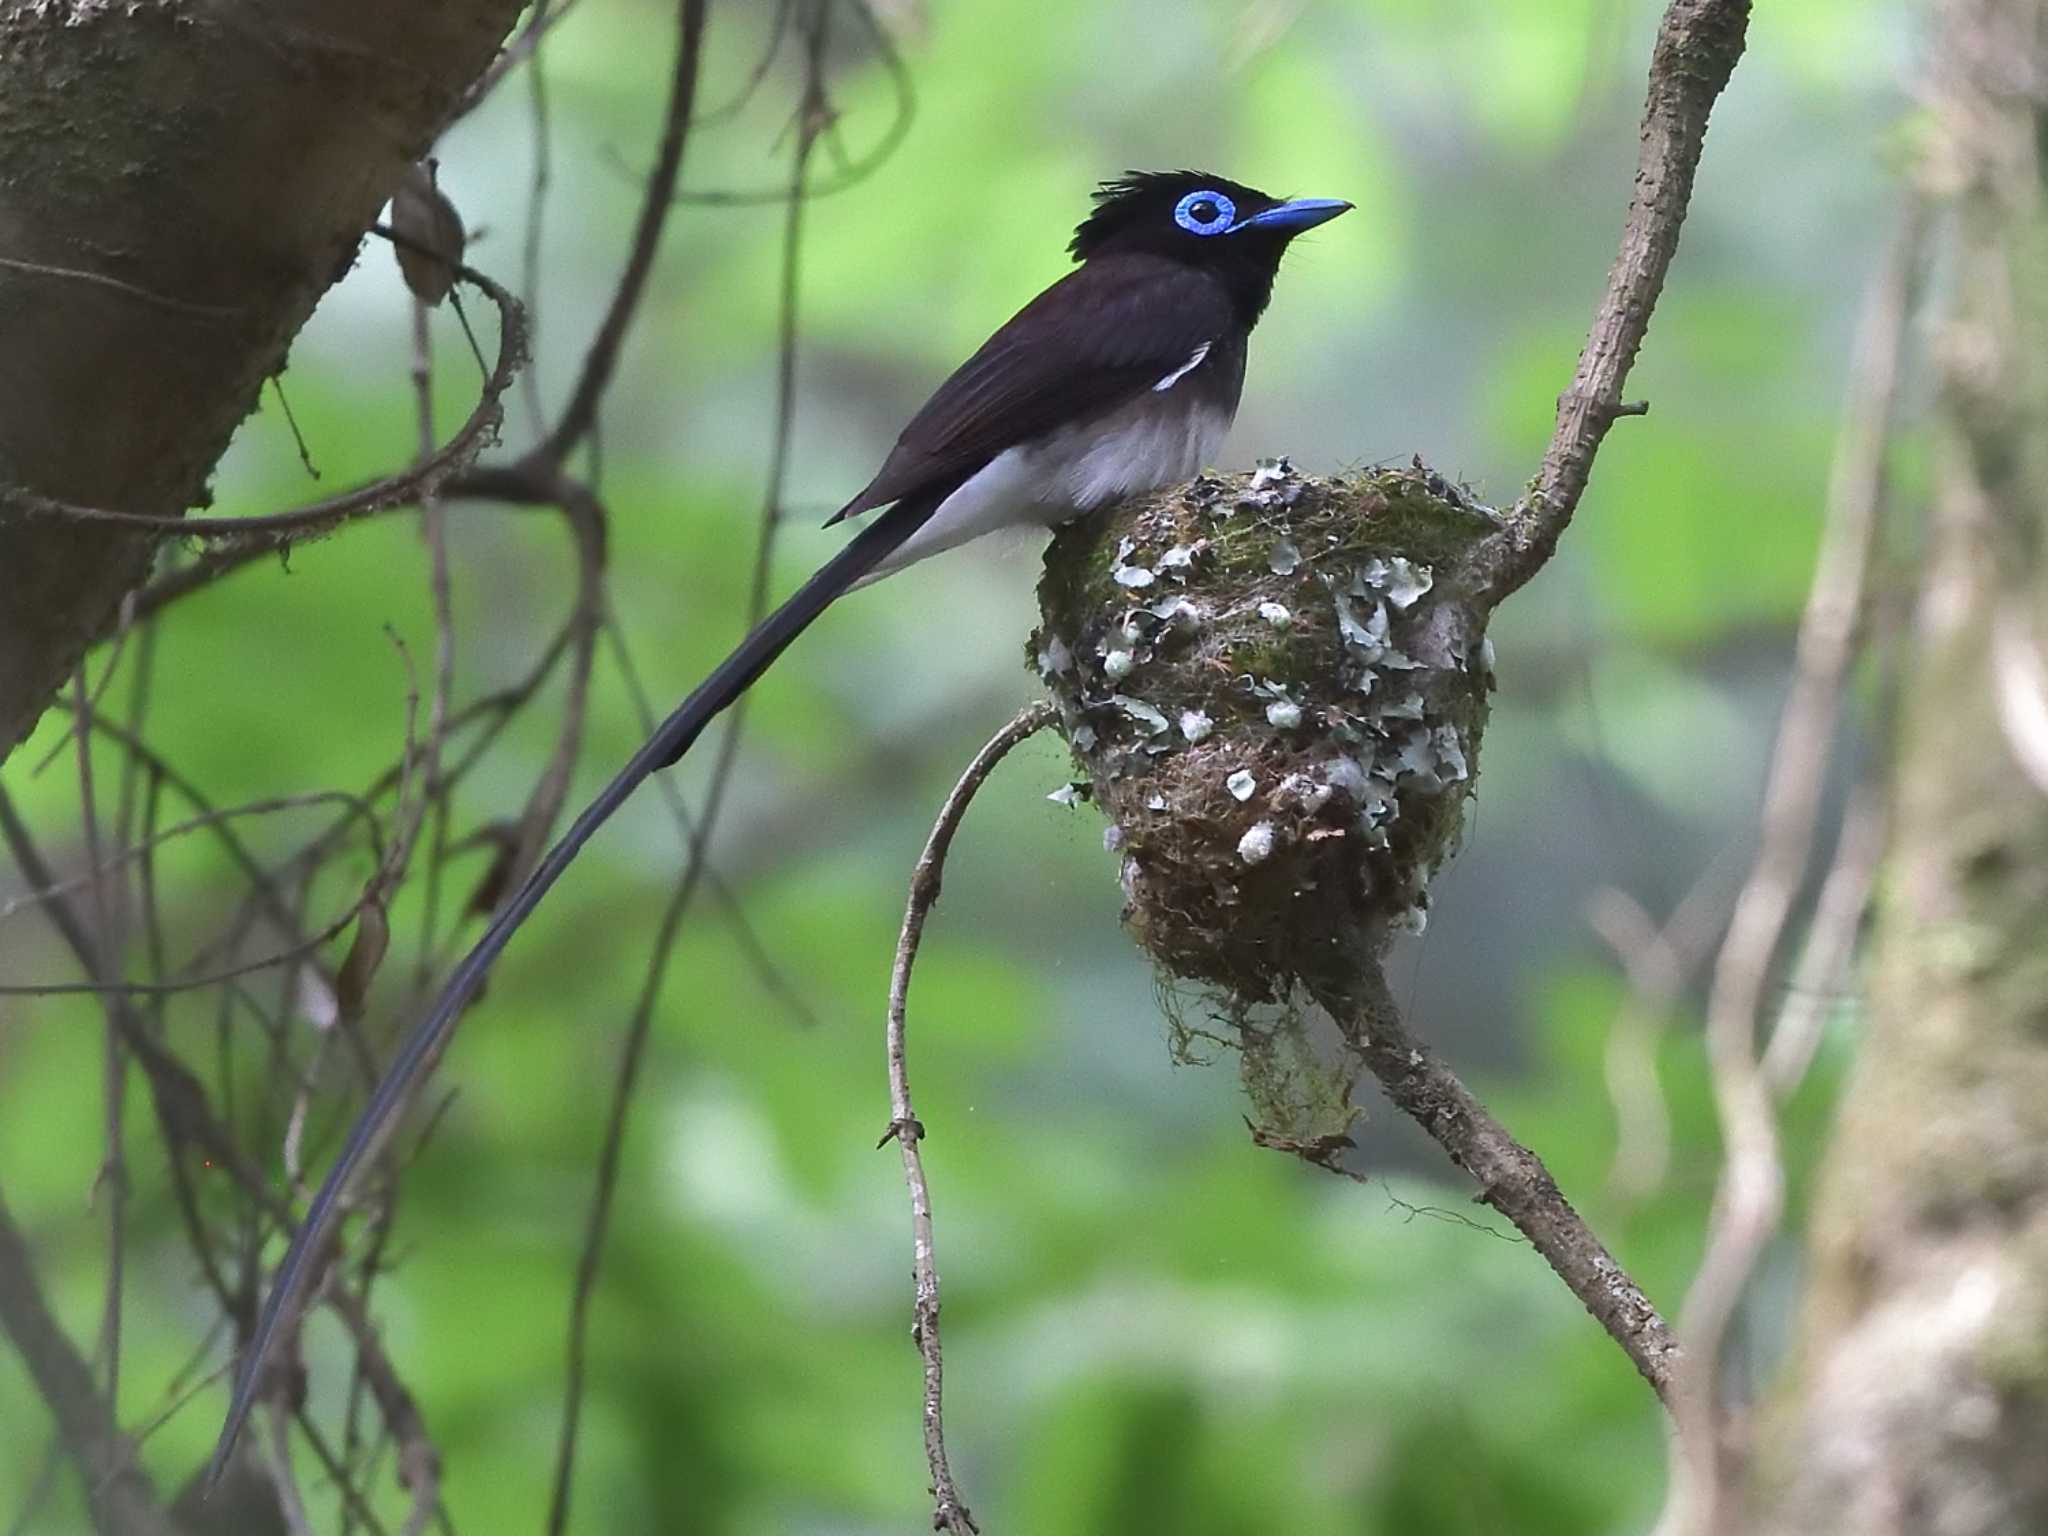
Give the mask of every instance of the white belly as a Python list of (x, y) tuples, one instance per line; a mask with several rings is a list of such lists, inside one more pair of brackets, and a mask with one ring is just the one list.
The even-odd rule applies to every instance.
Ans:
[(1168, 390), (1151, 392), (1086, 427), (1070, 427), (1004, 451), (943, 502), (928, 521), (865, 580), (872, 581), (940, 552), (1004, 528), (1023, 526), (1052, 527), (1123, 497), (1185, 481), (1214, 459), (1230, 427), (1230, 417), (1220, 409), (1200, 405), (1191, 410)]

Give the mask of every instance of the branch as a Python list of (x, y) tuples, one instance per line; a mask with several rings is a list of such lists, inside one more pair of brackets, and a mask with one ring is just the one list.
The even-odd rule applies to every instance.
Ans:
[(111, 1410), (94, 1385), (89, 1365), (58, 1325), (38, 1287), (33, 1255), (25, 1238), (0, 1199), (0, 1328), (15, 1346), (57, 1424), (60, 1438), (83, 1478), (95, 1528), (105, 1536), (177, 1536), (177, 1528), (162, 1507), (147, 1477), (136, 1464), (132, 1443), (115, 1429)]
[(1882, 267), (1868, 285), (1815, 572), (1797, 635), (1792, 679), (1783, 705), (1764, 790), (1757, 849), (1716, 962), (1707, 1010), (1706, 1047), (1725, 1152), (1701, 1264), (1686, 1298), (1683, 1321), (1689, 1347), (1700, 1363), (1675, 1406), (1679, 1428), (1666, 1523), (1706, 1533), (1719, 1530), (1721, 1502), (1734, 1490), (1742, 1447), (1729, 1443), (1716, 1395), (1723, 1339), (1782, 1212), (1784, 1185), (1772, 1091), (1758, 1060), (1757, 1039), (1770, 971), (1813, 855), (1824, 788), (1850, 670), (1860, 647), (1866, 587), (1886, 499), (1887, 465), (1927, 219), (1917, 193), (1910, 193)]
[(535, 451), (536, 455), (559, 466), (594, 425), (599, 405), (616, 365), (617, 355), (646, 286), (671, 205), (688, 135), (699, 70), (706, 0), (680, 0), (680, 35), (666, 120), (655, 167), (649, 177), (627, 262), (609, 307), (586, 355), (581, 373), (557, 427)]
[[(211, 1106), (205, 1088), (182, 1060), (161, 1044), (119, 990), (112, 990), (99, 943), (69, 901), (61, 895), (46, 895), (41, 908), (104, 995), (110, 1018), (145, 1074), (174, 1174), (183, 1169), (182, 1152), (188, 1145), (200, 1149), (280, 1231), (291, 1232), (295, 1218), (287, 1202), (257, 1171)], [(413, 1399), (382, 1348), (361, 1295), (349, 1289), (337, 1272), (328, 1276), (322, 1294), (354, 1338), (357, 1362), (400, 1449), (400, 1475), (414, 1495), (414, 1511), (407, 1530), (415, 1532), (438, 1504), (439, 1459)], [(0, 833), (30, 886), (46, 894), (53, 885), (52, 872), (5, 792), (0, 788)], [(32, 1272), (8, 1253), (0, 1231), (0, 1292), (18, 1270), (32, 1287)], [(115, 1525), (109, 1536), (175, 1536), (171, 1526)], [(4, 1314), (11, 1298), (0, 1293), (0, 1313)], [(2, 1314), (0, 1324), (13, 1333), (13, 1324)]]
[(149, 617), (180, 598), (276, 550), (332, 533), (357, 519), (416, 504), (468, 469), (484, 446), (495, 439), (503, 419), (502, 398), (528, 359), (528, 332), (524, 310), (518, 300), (493, 279), (465, 265), (456, 274), (485, 293), (498, 308), (501, 325), (497, 359), (482, 386), (479, 401), (467, 420), (438, 451), (383, 479), (304, 507), (262, 517), (160, 518), (72, 506), (0, 488), (0, 515), (13, 504), (26, 513), (88, 523), (113, 524), (227, 541), (227, 547), (212, 550), (196, 562), (157, 579), (135, 595), (134, 619)]
[(1681, 1358), (1680, 1345), (1663, 1317), (1572, 1207), (1539, 1157), (1516, 1140), (1465, 1087), (1449, 1066), (1405, 1028), (1376, 960), (1361, 950), (1342, 978), (1313, 985), (1316, 1001), (1331, 1014), (1351, 1051), (1370, 1070), (1394, 1105), (1417, 1122), (1480, 1186), (1479, 1197), (1515, 1225), (1625, 1353), (1662, 1401), (1671, 1402)]
[[(0, 94), (12, 109), (0, 123), (0, 157), (10, 167), (0, 206), (12, 243), (0, 272), (0, 459), (19, 488), (57, 503), (170, 515), (193, 505), (226, 444), (324, 291), (345, 271), (356, 240), (515, 21), (519, 0), (464, 0), (428, 7), (356, 0), (314, 0), (207, 29), (204, 47), (183, 45), (151, 14), (15, 3), (0, 8)], [(0, 522), (0, 756), (27, 732), (82, 651), (105, 631), (123, 596), (143, 578), (159, 543), (157, 531)], [(135, 165), (166, 168), (138, 180)]]
[(1528, 492), (1508, 514), (1485, 589), (1495, 603), (1521, 587), (1548, 561), (1584, 494), (1596, 453), (1614, 419), (1647, 411), (1647, 404), (1624, 405), (1621, 394), (1663, 287), (1685, 218), (1710, 113), (1743, 51), (1750, 0), (1673, 0), (1664, 15), (1653, 50), (1634, 191), (1617, 255), (1570, 385), (1560, 398), (1554, 435)]
[(525, 24), (506, 44), (482, 75), (470, 86), (452, 117), (452, 121), (459, 121), (481, 105), (513, 70), (536, 55), (540, 44), (550, 30), (576, 8), (579, 0), (562, 0), (551, 8), (547, 0), (540, 0), (533, 7)]
[[(698, 886), (710, 877), (710, 844), (737, 759), (748, 700), (744, 695), (731, 710), (705, 792), (703, 811), (689, 830), (687, 860), (664, 912), (637, 1006), (629, 1023), (608, 1116), (595, 1194), (576, 1271), (570, 1309), (564, 1412), (547, 1528), (550, 1536), (558, 1536), (567, 1523), (586, 1372), (589, 1311), (608, 1234), (628, 1115), (669, 958)], [(800, 194), (820, 125), (827, 120), (823, 107), (823, 64), (828, 0), (818, 0), (808, 32), (807, 71), (791, 173), (792, 197), (785, 224), (778, 337), (779, 362), (775, 429), (762, 504), (746, 626), (750, 631), (765, 613), (772, 555), (781, 512), (795, 402), (796, 336), (803, 200)], [(670, 110), (687, 114), (695, 66), (685, 73), (680, 60), (677, 93)], [(693, 50), (691, 6), (685, 1), (685, 53)], [(635, 281), (630, 268), (613, 311), (628, 303), (627, 287)], [(677, 121), (670, 119), (670, 138), (678, 137)], [(654, 205), (643, 206), (643, 222)]]
[(893, 966), (887, 1021), (887, 1048), (891, 1094), (891, 1120), (878, 1148), (895, 1139), (901, 1149), (913, 1220), (915, 1294), (913, 1335), (924, 1363), (923, 1430), (934, 1504), (933, 1529), (958, 1533), (978, 1530), (953, 1480), (945, 1448), (942, 1413), (943, 1366), (940, 1336), (940, 1282), (936, 1267), (930, 1194), (918, 1146), (926, 1131), (914, 1112), (908, 1078), (906, 1038), (907, 995), (926, 920), (940, 893), (945, 858), (972, 800), (995, 767), (1014, 747), (1056, 719), (1052, 705), (1042, 702), (1026, 707), (982, 747), (948, 796), (912, 873), (908, 903)]
[(1709, 865), (1660, 924), (1627, 892), (1609, 886), (1595, 892), (1587, 905), (1587, 923), (1613, 952), (1629, 991), (1610, 1024), (1603, 1072), (1618, 1131), (1605, 1185), (1609, 1194), (1631, 1207), (1660, 1190), (1670, 1170), (1670, 1119), (1656, 1062), (1670, 1015), (1725, 931), (1733, 864), (1724, 854)]

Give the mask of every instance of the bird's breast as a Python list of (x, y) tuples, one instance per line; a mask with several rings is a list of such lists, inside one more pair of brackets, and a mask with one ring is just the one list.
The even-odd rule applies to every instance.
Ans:
[(1181, 483), (1216, 461), (1232, 422), (1243, 376), (1244, 350), (1240, 337), (1206, 349), (1164, 375), (1156, 385), (1107, 413), (1063, 426), (1003, 450), (942, 503), (929, 520), (866, 577), (862, 585), (945, 550), (1004, 528), (1054, 526), (1127, 496)]
[(1162, 392), (1150, 392), (1096, 420), (1064, 427), (1022, 449), (1050, 520), (1095, 509), (1117, 499), (1185, 481), (1216, 458), (1233, 419), (1227, 407), (1204, 392), (1185, 388), (1192, 376)]

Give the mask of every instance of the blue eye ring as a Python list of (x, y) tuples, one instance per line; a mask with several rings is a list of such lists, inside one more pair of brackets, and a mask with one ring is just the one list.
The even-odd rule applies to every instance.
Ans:
[[(1235, 220), (1235, 206), (1231, 199), (1214, 190), (1199, 190), (1185, 195), (1174, 208), (1174, 219), (1180, 227), (1198, 236), (1208, 236), (1228, 232)], [(1206, 202), (1212, 210), (1206, 219), (1197, 217), (1195, 209)]]

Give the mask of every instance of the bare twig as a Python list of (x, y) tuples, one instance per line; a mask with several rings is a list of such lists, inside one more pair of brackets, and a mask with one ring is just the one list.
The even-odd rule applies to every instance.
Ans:
[(37, 777), (71, 746), (82, 723), (90, 720), (99, 707), (102, 697), (120, 670), (128, 637), (134, 629), (135, 594), (131, 591), (122, 598), (99, 685), (90, 690), (83, 710), (75, 708), (59, 737), (30, 770), (30, 778)]
[(1762, 1072), (1774, 1095), (1783, 1101), (1803, 1082), (1817, 1051), (1831, 1007), (1842, 992), (1884, 848), (1890, 819), (1885, 791), (1873, 777), (1858, 784), (1844, 813), (1833, 862), (1821, 888), (1805, 941), (1786, 992), (1786, 1001), (1770, 1034), (1762, 1060)]
[[(1647, 402), (1626, 403), (1620, 396), (1678, 245), (1710, 114), (1743, 51), (1750, 0), (1670, 0), (1654, 45), (1634, 188), (1618, 251), (1571, 384), (1559, 399), (1555, 434), (1529, 490), (1472, 559), (1466, 576), (1477, 601), (1495, 605), (1525, 584), (1550, 559), (1584, 492), (1598, 447), (1616, 418), (1647, 412)], [(1333, 1016), (1352, 1051), (1401, 1110), (1415, 1119), (1481, 1185), (1481, 1196), (1517, 1226), (1626, 1353), (1668, 1407), (1679, 1381), (1680, 1347), (1668, 1324), (1572, 1208), (1538, 1158), (1512, 1138), (1435, 1055), (1407, 1032), (1377, 964), (1362, 938), (1361, 949), (1310, 990)]]
[(599, 405), (615, 368), (620, 349), (644, 291), (666, 223), (683, 158), (696, 91), (707, 0), (680, 0), (678, 46), (669, 102), (655, 166), (650, 175), (625, 267), (606, 313), (586, 355), (581, 373), (555, 429), (536, 452), (541, 457), (558, 466), (594, 426)]
[(471, 463), (502, 423), (502, 397), (528, 356), (522, 306), (501, 284), (464, 265), (457, 274), (486, 293), (500, 309), (501, 333), (498, 359), (484, 383), (477, 406), (456, 433), (434, 453), (398, 473), (291, 511), (256, 516), (194, 518), (141, 514), (69, 504), (0, 485), (0, 516), (44, 517), (62, 521), (157, 531), (176, 536), (222, 541), (232, 546), (156, 581), (135, 596), (134, 618), (148, 617), (176, 598), (261, 554), (330, 534), (350, 521), (410, 504)]
[(493, 439), (503, 420), (503, 396), (527, 360), (527, 339), (522, 308), (504, 288), (472, 268), (460, 267), (457, 276), (480, 287), (498, 305), (501, 327), (497, 361), (485, 382), (475, 411), (431, 459), (342, 495), (269, 518), (178, 519), (167, 532), (189, 534), (204, 531), (194, 523), (212, 524), (227, 544), (157, 578), (135, 595), (135, 615), (139, 620), (156, 614), (180, 599), (256, 561), (267, 553), (331, 533), (351, 522), (415, 504), (422, 490), (438, 487), (470, 466), (485, 444)]
[(289, 1412), (281, 1401), (270, 1404), (267, 1415), (270, 1432), (263, 1443), (263, 1456), (266, 1470), (276, 1495), (276, 1505), (289, 1536), (316, 1536), (292, 1465), (289, 1429)]
[[(419, 499), (420, 535), (428, 553), (428, 581), (435, 636), (435, 660), (425, 736), (418, 749), (419, 792), (409, 806), (401, 795), (391, 839), (392, 849), (378, 879), (382, 899), (402, 881), (427, 810), (439, 793), (442, 754), (445, 748), (453, 694), (455, 632), (451, 573), (443, 510), (436, 486), (423, 485)], [(434, 458), (430, 306), (417, 296), (413, 301), (414, 345), (413, 371), (421, 464)]]
[[(0, 833), (43, 911), (75, 954), (149, 1084), (181, 1211), (202, 1264), (230, 1313), (247, 1299), (231, 1296), (211, 1260), (211, 1251), (186, 1178), (183, 1150), (195, 1147), (212, 1166), (230, 1178), (250, 1204), (280, 1230), (290, 1230), (294, 1216), (283, 1197), (257, 1172), (224, 1122), (213, 1111), (202, 1083), (179, 1058), (158, 1041), (127, 998), (132, 989), (118, 984), (96, 935), (64, 895), (55, 891), (53, 874), (4, 789), (0, 789)], [(412, 1401), (377, 1341), (361, 1299), (333, 1274), (323, 1295), (356, 1337), (358, 1362), (401, 1451), (401, 1472), (415, 1496), (415, 1530), (438, 1504), (438, 1460)], [(32, 1270), (6, 1251), (7, 1229), (0, 1234), (0, 1314), (22, 1293), (7, 1295), (5, 1286), (18, 1270), (23, 1286), (33, 1288)], [(109, 1529), (124, 1536), (172, 1531), (172, 1526), (139, 1507)], [(120, 1490), (139, 1475), (113, 1465), (95, 1450), (102, 1467), (93, 1491), (106, 1484), (127, 1508), (135, 1489)], [(61, 1436), (76, 1458), (76, 1437), (64, 1418), (68, 1408), (45, 1382), (44, 1395), (59, 1414)], [(54, 1381), (63, 1386), (64, 1364), (53, 1356)], [(24, 1311), (25, 1325), (33, 1334), (33, 1317)], [(104, 720), (92, 723), (97, 731), (111, 728)]]
[(0, 1198), (0, 1329), (15, 1347), (56, 1423), (61, 1441), (83, 1478), (95, 1528), (103, 1536), (176, 1536), (176, 1530), (135, 1458), (132, 1444), (114, 1428), (112, 1408), (93, 1384), (90, 1368), (58, 1324), (38, 1286), (33, 1256), (25, 1238)]
[(329, 1306), (349, 1331), (360, 1371), (398, 1448), (399, 1480), (413, 1498), (401, 1536), (418, 1536), (439, 1506), (441, 1457), (428, 1432), (414, 1395), (403, 1383), (388, 1356), (362, 1297), (343, 1286), (330, 1284), (327, 1295)]
[(1417, 1122), (1479, 1184), (1479, 1197), (1513, 1223), (1628, 1356), (1644, 1379), (1669, 1404), (1682, 1361), (1678, 1341), (1656, 1308), (1575, 1211), (1537, 1155), (1516, 1141), (1466, 1088), (1446, 1063), (1406, 1029), (1375, 958), (1360, 952), (1339, 976), (1313, 985), (1316, 1001), (1332, 1015), (1349, 1049), (1373, 1075), (1394, 1105)]
[(606, 1243), (622, 1157), (628, 1114), (634, 1098), (654, 1013), (681, 925), (707, 866), (702, 858), (689, 859), (664, 911), (635, 1008), (625, 1033), (587, 1220), (572, 1288), (567, 1339), (563, 1418), (557, 1441), (556, 1467), (547, 1525), (548, 1536), (561, 1536), (568, 1519), (587, 1368), (588, 1316)]
[[(713, 895), (724, 910), (740, 952), (764, 989), (782, 1003), (796, 1022), (805, 1027), (815, 1026), (818, 1021), (793, 979), (777, 961), (748, 916), (729, 880), (715, 867), (708, 867), (705, 877)], [(651, 735), (658, 720), (621, 624), (607, 614), (606, 633), (642, 735)], [(700, 835), (697, 824), (671, 775), (656, 775), (653, 780), (681, 837), (685, 854), (697, 845)]]
[(1658, 1076), (1656, 1055), (1668, 1015), (1709, 955), (1726, 919), (1727, 860), (1716, 859), (1660, 926), (1630, 894), (1604, 887), (1588, 903), (1588, 921), (1621, 963), (1629, 991), (1609, 1030), (1603, 1068), (1617, 1123), (1616, 1146), (1605, 1183), (1609, 1193), (1626, 1202), (1640, 1201), (1659, 1189), (1668, 1171), (1670, 1148), (1669, 1117)]
[(553, 749), (518, 819), (513, 851), (503, 883), (506, 890), (514, 889), (543, 851), (550, 831), (566, 802), (587, 718), (590, 682), (605, 609), (604, 584), (608, 524), (605, 507), (593, 491), (566, 475), (556, 474), (552, 491), (565, 519), (575, 550), (577, 585), (567, 627), (569, 638), (569, 672)]
[[(628, 1027), (609, 1115), (594, 1197), (572, 1292), (564, 1411), (548, 1525), (549, 1536), (558, 1536), (567, 1523), (586, 1367), (589, 1310), (606, 1241), (628, 1115), (667, 964), (683, 920), (709, 867), (710, 841), (736, 761), (747, 701), (743, 696), (732, 710), (708, 784), (703, 811), (692, 830), (689, 855), (664, 913), (639, 999)], [(747, 624), (750, 629), (766, 609), (771, 561), (785, 478), (794, 405), (794, 376), (802, 197), (792, 198), (784, 241), (776, 429), (762, 508)], [(819, 0), (819, 22), (812, 30), (811, 64), (792, 174), (793, 185), (800, 188), (816, 133), (811, 110), (822, 79), (823, 0)], [(680, 83), (671, 111), (688, 111), (689, 91)]]
[(306, 958), (348, 928), (364, 909), (368, 898), (360, 894), (336, 916), (302, 938), (248, 960), (164, 981), (129, 980), (116, 975), (78, 982), (15, 983), (0, 984), (0, 996), (52, 996), (118, 993), (138, 997), (162, 997), (199, 990)]
[(1596, 453), (1614, 419), (1647, 410), (1620, 397), (1678, 245), (1710, 114), (1743, 51), (1751, 0), (1671, 0), (1660, 25), (1653, 51), (1634, 190), (1620, 246), (1572, 381), (1559, 400), (1555, 433), (1529, 491), (1509, 514), (1486, 586), (1494, 602), (1517, 590), (1550, 558), (1585, 490)]
[[(116, 1017), (112, 1009), (104, 1009), (103, 1044), (104, 1151), (93, 1194), (107, 1194), (108, 1260), (101, 1329), (95, 1353), (104, 1370), (109, 1435), (118, 1434), (123, 1290), (126, 1270), (126, 1230), (128, 1175), (124, 1149), (127, 1061)], [(93, 763), (91, 722), (94, 708), (82, 659), (74, 674), (74, 723), (82, 828), (88, 863), (96, 870), (89, 885), (92, 912), (102, 954), (112, 966), (119, 966), (123, 947), (107, 882), (101, 873), (99, 800)]]
[[(521, 263), (521, 295), (528, 309), (529, 323), (538, 338), (540, 270), (546, 207), (552, 176), (553, 139), (544, 63), (537, 54), (528, 75), (531, 130), (532, 166), (528, 187), (527, 216), (523, 233)], [(537, 371), (528, 370), (522, 390), (532, 430), (538, 440), (547, 430)], [(529, 32), (544, 24), (548, 16), (545, 0), (536, 6)]]
[(519, 32), (506, 43), (497, 57), (464, 95), (453, 116), (456, 120), (467, 115), (488, 98), (509, 74), (521, 64), (534, 57), (547, 34), (576, 8), (579, 0), (564, 0), (551, 4), (546, 0), (538, 0)]
[(1857, 652), (1867, 577), (1887, 487), (1886, 464), (1922, 245), (1923, 209), (1913, 193), (1867, 294), (1816, 570), (1799, 628), (1793, 669), (1764, 790), (1759, 845), (1716, 963), (1707, 1011), (1706, 1044), (1725, 1153), (1704, 1254), (1681, 1315), (1689, 1354), (1694, 1363), (1673, 1406), (1678, 1427), (1664, 1530), (1719, 1534), (1735, 1516), (1729, 1495), (1741, 1473), (1742, 1447), (1730, 1447), (1716, 1395), (1722, 1346), (1737, 1307), (1782, 1211), (1783, 1181), (1771, 1091), (1757, 1061), (1757, 1035), (1768, 975), (1814, 847), (1822, 791), (1850, 667)]
[(892, 1117), (878, 1148), (896, 1140), (901, 1152), (912, 1209), (915, 1291), (912, 1336), (919, 1349), (924, 1367), (923, 1432), (934, 1505), (933, 1528), (956, 1533), (977, 1530), (950, 1472), (943, 1430), (943, 1365), (940, 1332), (940, 1281), (936, 1266), (930, 1194), (919, 1147), (926, 1130), (915, 1114), (908, 1081), (906, 1031), (907, 994), (925, 923), (939, 896), (947, 852), (975, 795), (1006, 754), (1056, 718), (1051, 705), (1042, 702), (1026, 707), (980, 749), (946, 799), (912, 873), (908, 901), (893, 966), (887, 1020), (887, 1051)]
[(753, 98), (770, 73), (788, 31), (795, 0), (776, 0), (776, 11), (769, 28), (767, 39), (754, 65), (748, 72), (739, 89), (726, 101), (700, 111), (696, 118), (696, 126), (703, 127), (718, 124), (737, 116)]
[[(874, 145), (858, 158), (837, 154), (838, 174), (819, 178), (807, 184), (801, 195), (811, 202), (854, 188), (880, 168), (904, 141), (915, 115), (916, 99), (910, 73), (896, 45), (867, 0), (844, 0), (867, 32), (890, 79), (893, 94), (892, 115)], [(675, 202), (712, 206), (755, 206), (782, 203), (794, 195), (787, 186), (778, 188), (689, 189), (675, 193)], [(828, 125), (837, 150), (836, 123)], [(615, 167), (631, 175), (626, 166)]]
[[(187, 1145), (196, 1145), (235, 1181), (258, 1207), (282, 1228), (290, 1228), (293, 1216), (286, 1202), (256, 1172), (225, 1125), (214, 1116), (203, 1085), (182, 1060), (157, 1041), (118, 988), (108, 985), (105, 964), (94, 934), (61, 895), (42, 902), (43, 911), (107, 1001), (121, 1029), (123, 1040), (143, 1069), (174, 1169), (178, 1166), (177, 1152)], [(45, 890), (53, 883), (51, 870), (4, 787), (0, 787), (0, 835), (30, 886)]]
[[(367, 800), (344, 791), (314, 791), (301, 794), (272, 797), (220, 808), (210, 808), (198, 815), (167, 826), (156, 828), (113, 855), (102, 855), (77, 876), (0, 901), (0, 923), (54, 895), (89, 889), (95, 881), (112, 875), (130, 863), (139, 862), (166, 843), (199, 830), (218, 830), (224, 823), (233, 820), (337, 803), (347, 808), (346, 821), (368, 820), (371, 815)], [(93, 730), (107, 731), (106, 721), (94, 721)]]

